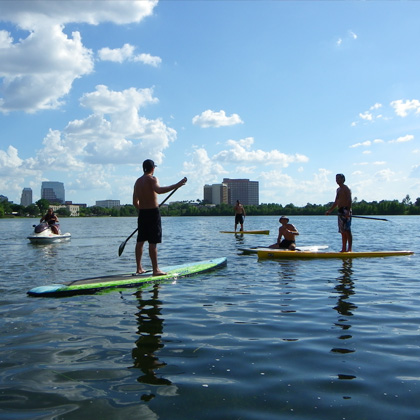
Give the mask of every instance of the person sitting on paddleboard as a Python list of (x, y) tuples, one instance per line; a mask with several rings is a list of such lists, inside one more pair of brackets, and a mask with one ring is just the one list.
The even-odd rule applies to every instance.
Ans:
[(59, 234), (59, 229), (57, 225), (55, 224), (59, 222), (59, 221), (58, 217), (54, 213), (52, 208), (49, 208), (46, 214), (40, 219), (40, 224), (44, 221), (48, 224), (54, 234)]
[[(277, 242), (269, 247), (270, 248), (284, 249), (295, 250), (296, 248), (295, 236), (299, 235), (298, 231), (293, 224), (289, 224), (289, 218), (285, 216), (281, 216), (279, 220), (281, 224), (278, 235)], [(281, 241), (282, 236), (285, 238)]]
[(237, 224), (239, 223), (241, 227), (240, 226), (240, 231), (243, 231), (243, 227), (244, 219), (246, 215), (245, 209), (238, 199), (237, 201), (234, 209), (235, 211), (235, 233), (237, 230)]

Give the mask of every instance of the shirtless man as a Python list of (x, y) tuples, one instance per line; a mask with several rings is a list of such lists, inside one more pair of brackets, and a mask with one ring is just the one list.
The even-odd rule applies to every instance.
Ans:
[[(298, 231), (293, 224), (289, 224), (289, 218), (283, 216), (278, 220), (281, 224), (278, 235), (277, 242), (269, 247), (270, 248), (285, 249), (294, 250), (296, 249), (295, 236), (299, 235)], [(285, 238), (282, 241), (281, 238), (283, 237)]]
[(345, 180), (345, 176), (342, 174), (336, 174), (336, 181), (339, 186), (336, 193), (336, 198), (332, 206), (327, 210), (326, 215), (329, 215), (335, 207), (338, 207), (338, 229), (342, 236), (342, 248), (340, 252), (352, 252), (352, 237), (351, 226), (352, 204), (351, 190), (344, 184)]
[(136, 182), (134, 186), (133, 197), (133, 205), (139, 210), (138, 223), (138, 234), (136, 248), (135, 252), (137, 268), (136, 274), (141, 274), (145, 272), (141, 263), (144, 242), (149, 241), (149, 255), (152, 263), (153, 273), (154, 276), (166, 275), (158, 268), (157, 244), (161, 242), (162, 236), (161, 219), (157, 196), (159, 194), (163, 194), (183, 186), (188, 181), (185, 177), (177, 183), (170, 186), (163, 187), (159, 186), (158, 179), (153, 176), (154, 172), (156, 166), (152, 160), (148, 159), (143, 162), (143, 168), (144, 174)]
[(243, 231), (243, 227), (244, 219), (246, 215), (245, 209), (238, 199), (237, 201), (234, 209), (235, 211), (235, 233), (237, 230), (237, 224), (239, 223), (241, 227), (240, 226), (240, 231)]

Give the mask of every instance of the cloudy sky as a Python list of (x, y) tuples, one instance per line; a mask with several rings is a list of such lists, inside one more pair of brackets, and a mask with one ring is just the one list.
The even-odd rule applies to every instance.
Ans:
[(158, 166), (155, 172), (161, 185), (173, 184), (186, 175), (189, 182), (173, 196), (174, 200), (203, 199), (203, 184), (220, 183), (223, 178), (247, 178), (260, 183), (260, 202), (302, 205), (307, 203), (324, 204), (335, 199), (335, 173), (343, 172), (355, 198), (363, 200), (403, 199), (408, 193), (413, 201), (420, 196), (420, 2), (404, 1), (355, 2), (351, 1), (169, 1), (141, 0), (45, 1), (1, 0), (0, 5), (0, 194), (19, 204), (23, 187), (32, 187), (35, 201), (40, 199), (41, 181), (64, 181), (67, 200), (94, 205), (96, 200), (119, 199), (122, 204), (131, 203), (133, 183), (142, 172), (141, 162), (150, 157)]

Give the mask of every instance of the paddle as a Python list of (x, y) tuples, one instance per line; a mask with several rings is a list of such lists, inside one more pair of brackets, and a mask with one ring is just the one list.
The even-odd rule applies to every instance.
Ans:
[[(134, 232), (124, 241), (120, 244), (118, 254), (120, 257), (123, 252), (126, 244), (131, 237), (137, 232), (138, 228), (136, 228)], [(175, 192), (178, 188), (175, 188), (159, 205), (160, 208)]]
[(350, 217), (357, 218), (369, 219), (376, 220), (385, 221), (389, 221), (388, 219), (372, 217), (364, 216), (359, 216), (353, 215)]

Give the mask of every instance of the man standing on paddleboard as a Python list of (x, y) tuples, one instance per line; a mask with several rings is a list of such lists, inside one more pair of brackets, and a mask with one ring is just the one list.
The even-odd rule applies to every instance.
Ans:
[(144, 242), (149, 241), (149, 254), (152, 264), (153, 272), (153, 276), (166, 275), (158, 268), (157, 244), (161, 242), (162, 236), (161, 219), (157, 196), (179, 188), (187, 183), (187, 178), (185, 177), (177, 183), (170, 186), (163, 187), (159, 186), (158, 180), (154, 175), (154, 171), (156, 166), (152, 159), (148, 159), (143, 162), (143, 168), (144, 174), (136, 182), (134, 186), (133, 197), (133, 205), (139, 210), (138, 221), (138, 234), (136, 248), (135, 252), (137, 268), (136, 274), (141, 274), (145, 272), (141, 263)]
[(338, 207), (338, 229), (342, 236), (342, 250), (339, 252), (352, 252), (352, 239), (351, 224), (352, 206), (352, 202), (351, 191), (348, 186), (344, 184), (345, 180), (345, 176), (342, 174), (336, 174), (336, 182), (339, 186), (336, 193), (336, 198), (333, 204), (330, 209), (326, 211), (326, 215), (329, 215), (335, 207)]
[(239, 222), (240, 226), (240, 231), (244, 231), (243, 230), (244, 219), (246, 215), (245, 209), (238, 199), (237, 201), (234, 209), (235, 211), (235, 233), (237, 230), (237, 225)]

